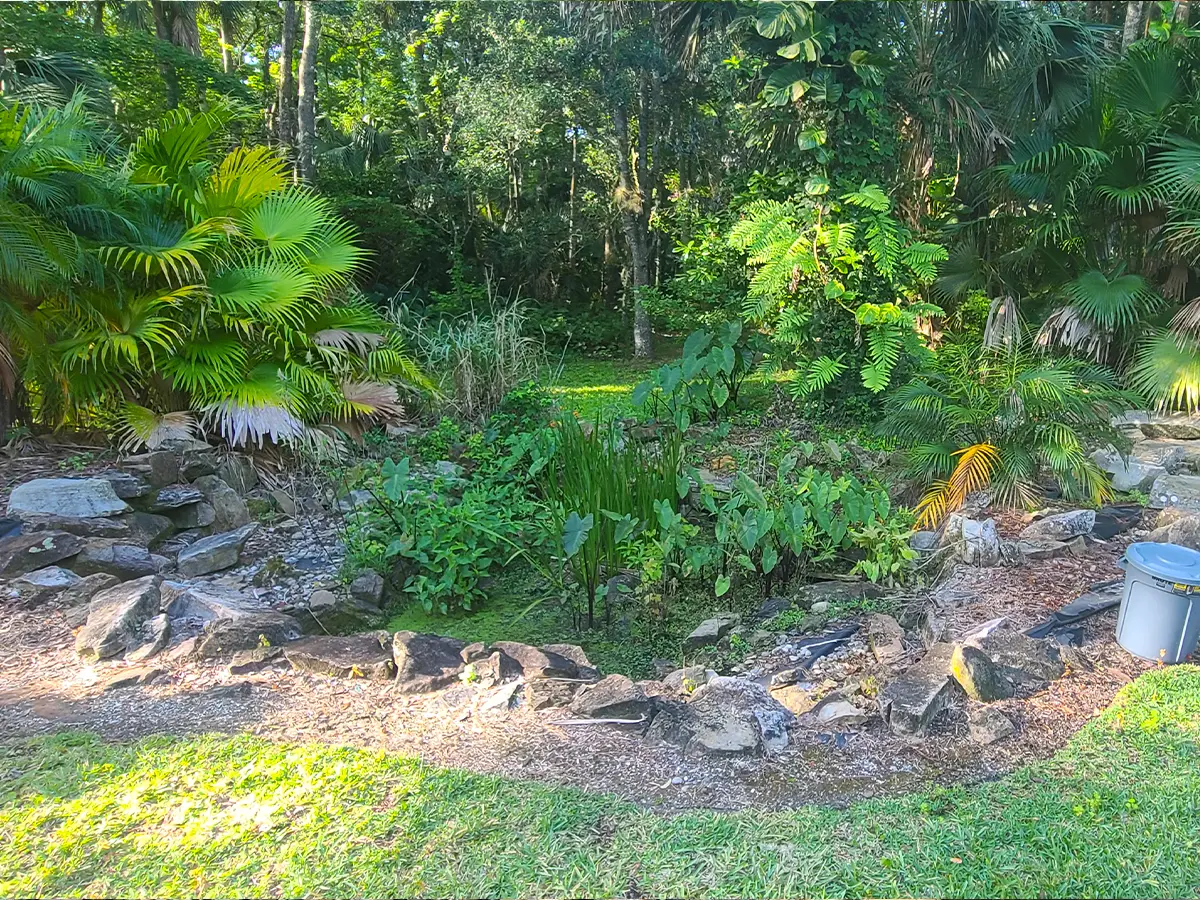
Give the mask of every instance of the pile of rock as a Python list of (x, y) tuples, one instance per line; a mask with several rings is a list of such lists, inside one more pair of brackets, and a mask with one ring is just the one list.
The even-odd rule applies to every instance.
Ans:
[(920, 552), (929, 553), (944, 550), (949, 556), (969, 565), (978, 567), (1015, 566), (1031, 561), (1084, 555), (1093, 541), (1109, 539), (1138, 525), (1141, 519), (1141, 509), (1135, 505), (1107, 505), (1099, 510), (1076, 509), (1052, 514), (1045, 512), (1036, 515), (1015, 540), (1001, 539), (993, 518), (980, 518), (980, 513), (951, 513), (941, 532), (923, 531), (916, 533), (911, 540), (912, 546)]
[(119, 467), (87, 478), (40, 478), (18, 485), (10, 495), (7, 517), (20, 523), (20, 533), (0, 544), (0, 575), (17, 575), (56, 563), (83, 577), (103, 572), (125, 581), (162, 573), (175, 566), (188, 578), (234, 566), (254, 528), (243, 493), (258, 482), (254, 467), (246, 457), (222, 454), (203, 442), (189, 442), (125, 459)]
[(1139, 490), (1150, 494), (1152, 505), (1181, 505), (1200, 513), (1200, 417), (1184, 415), (1164, 415), (1138, 410), (1131, 410), (1113, 420), (1113, 424), (1133, 443), (1128, 456), (1123, 456), (1115, 448), (1109, 447), (1096, 451), (1092, 457), (1099, 467), (1111, 475), (1114, 488), (1119, 491)]

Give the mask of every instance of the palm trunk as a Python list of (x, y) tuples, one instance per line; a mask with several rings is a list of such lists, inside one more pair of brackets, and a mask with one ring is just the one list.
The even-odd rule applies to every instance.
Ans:
[(279, 67), (280, 78), (277, 105), (277, 135), (279, 144), (290, 152), (294, 150), (297, 125), (297, 89), (293, 71), (295, 51), (295, 37), (297, 18), (296, 3), (292, 0), (286, 0), (283, 4), (283, 22), (281, 32)]
[(1146, 4), (1143, 0), (1130, 0), (1126, 4), (1126, 10), (1122, 33), (1122, 50), (1127, 50), (1129, 46), (1141, 37)]
[(643, 224), (646, 200), (641, 193), (641, 186), (635, 183), (630, 161), (632, 150), (629, 137), (628, 113), (622, 101), (614, 106), (613, 116), (617, 142), (618, 185), (615, 198), (628, 248), (630, 263), (627, 284), (627, 302), (632, 300), (634, 351), (634, 358), (653, 358), (652, 331), (648, 315), (643, 304), (642, 291), (649, 283), (648, 241)]
[(298, 153), (300, 174), (305, 181), (312, 182), (315, 178), (315, 117), (316, 59), (319, 40), (320, 12), (315, 0), (304, 0), (304, 37), (300, 63), (298, 91)]
[(1190, 0), (1176, 0), (1174, 11), (1174, 20), (1177, 25), (1188, 26), (1190, 19)]
[(92, 20), (93, 32), (98, 35), (104, 34), (104, 22), (105, 0), (94, 0), (92, 7), (93, 16)]
[[(177, 109), (179, 104), (179, 87), (177, 74), (171, 62), (157, 53), (157, 66), (164, 83), (165, 98), (168, 109)], [(172, 43), (172, 29), (168, 10), (164, 4), (163, 0), (152, 0), (151, 4), (154, 19), (156, 36), (161, 42)]]

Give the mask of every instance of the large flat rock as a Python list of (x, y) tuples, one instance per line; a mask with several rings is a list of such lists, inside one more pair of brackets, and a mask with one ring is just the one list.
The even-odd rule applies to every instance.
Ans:
[(66, 478), (40, 478), (19, 485), (12, 491), (7, 509), (7, 515), (20, 519), (35, 516), (62, 516), (80, 518), (113, 516), (126, 512), (131, 508), (116, 494), (111, 483), (103, 478), (70, 479)]
[(104, 572), (125, 580), (137, 579), (152, 574), (161, 574), (169, 568), (170, 560), (163, 556), (151, 553), (147, 548), (130, 544), (113, 542), (101, 539), (89, 539), (71, 566), (78, 575), (88, 575)]
[(389, 634), (385, 632), (371, 632), (347, 636), (315, 636), (302, 639), (284, 646), (283, 655), (295, 670), (334, 677), (386, 681), (394, 677), (395, 670)]
[(1149, 507), (1159, 509), (1175, 507), (1191, 512), (1200, 512), (1200, 476), (1186, 475), (1164, 475), (1155, 480), (1150, 490)]
[(300, 638), (302, 633), (300, 623), (292, 617), (282, 613), (265, 610), (232, 618), (219, 619), (206, 625), (195, 646), (194, 656), (199, 659), (211, 659), (229, 656), (240, 650), (247, 650), (262, 646), (279, 646)]
[(201, 539), (180, 551), (177, 557), (177, 567), (181, 576), (188, 578), (196, 577), (236, 566), (238, 562), (242, 548), (247, 540), (258, 528), (257, 523), (250, 523), (232, 531), (215, 534)]

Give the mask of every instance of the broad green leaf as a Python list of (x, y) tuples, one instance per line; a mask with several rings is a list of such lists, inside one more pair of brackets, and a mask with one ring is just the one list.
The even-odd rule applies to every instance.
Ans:
[(676, 483), (677, 495), (681, 500), (687, 497), (690, 492), (692, 484), (691, 479), (683, 474), (679, 474), (676, 479)]
[(634, 389), (632, 393), (632, 402), (634, 406), (640, 406), (645, 403), (653, 389), (653, 384), (648, 380), (639, 383)]
[(778, 561), (778, 553), (772, 543), (768, 543), (763, 550), (761, 562), (763, 574), (768, 574), (774, 569)]
[(563, 548), (568, 558), (573, 557), (584, 544), (594, 523), (594, 518), (591, 513), (581, 518), (576, 511), (571, 511), (565, 523), (562, 538)]
[(826, 144), (827, 138), (827, 132), (823, 129), (809, 128), (800, 132), (797, 139), (797, 146), (799, 150), (806, 151), (815, 149)]
[(698, 330), (691, 333), (685, 341), (682, 354), (684, 358), (693, 357), (697, 357), (707, 349), (711, 341), (711, 335), (707, 332), (703, 330)]
[(723, 596), (729, 591), (731, 584), (731, 580), (729, 576), (725, 575), (721, 575), (716, 578), (715, 585), (715, 596), (719, 597)]
[(714, 402), (719, 409), (724, 407), (729, 398), (729, 391), (725, 384), (719, 382), (713, 386), (712, 393)]

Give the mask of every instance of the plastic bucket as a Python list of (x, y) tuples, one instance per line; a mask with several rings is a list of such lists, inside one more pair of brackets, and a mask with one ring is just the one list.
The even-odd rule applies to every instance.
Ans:
[(1194, 653), (1200, 638), (1200, 552), (1172, 544), (1141, 542), (1129, 546), (1124, 559), (1126, 574), (1116, 631), (1117, 642), (1125, 649), (1138, 657), (1171, 664), (1183, 662)]

